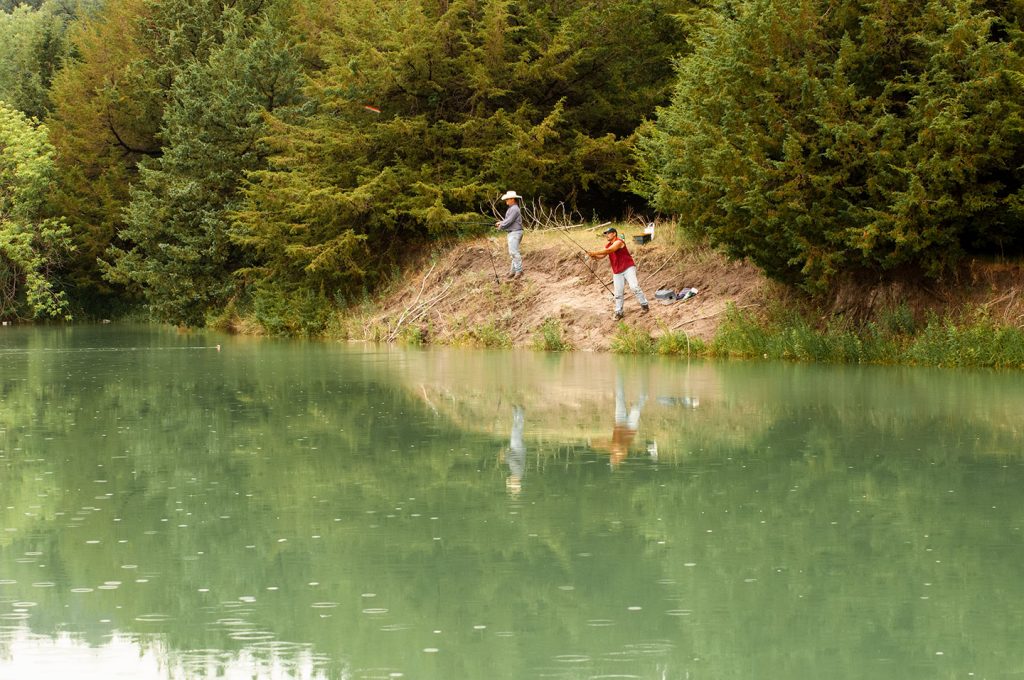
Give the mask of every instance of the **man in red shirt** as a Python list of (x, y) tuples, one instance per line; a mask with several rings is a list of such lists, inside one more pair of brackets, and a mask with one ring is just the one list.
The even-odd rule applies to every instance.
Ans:
[(589, 256), (593, 259), (597, 259), (608, 256), (613, 274), (615, 309), (614, 318), (619, 321), (624, 315), (624, 285), (628, 282), (641, 307), (641, 314), (649, 313), (649, 304), (638, 283), (635, 264), (623, 240), (619, 237), (615, 228), (611, 227), (602, 232), (609, 238), (604, 249), (596, 251), (588, 251)]

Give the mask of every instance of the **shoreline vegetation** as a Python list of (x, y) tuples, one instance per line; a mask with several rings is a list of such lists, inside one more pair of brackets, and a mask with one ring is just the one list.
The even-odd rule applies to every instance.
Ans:
[[(504, 241), (495, 237), (461, 240), (436, 251), (400, 271), (378, 296), (367, 297), (360, 305), (329, 312), (313, 308), (226, 310), (208, 324), (223, 331), (255, 335), (305, 335), (331, 341), (367, 341), (409, 346), (435, 345), (497, 349), (522, 348), (548, 352), (587, 351), (694, 358), (945, 367), (1024, 368), (1024, 332), (1015, 324), (1023, 313), (1016, 284), (1021, 278), (1016, 264), (976, 262), (961, 278), (973, 277), (975, 283), (950, 285), (947, 297), (937, 296), (929, 282), (871, 291), (859, 286), (853, 289), (872, 298), (860, 306), (842, 302), (844, 291), (834, 291), (831, 296), (802, 294), (767, 279), (750, 264), (733, 262), (668, 225), (659, 225), (657, 240), (645, 246), (629, 245), (640, 265), (639, 277), (654, 310), (648, 317), (639, 317), (628, 289), (625, 321), (611, 320), (611, 301), (572, 244), (597, 241), (597, 231), (582, 227), (565, 239), (554, 230), (528, 231), (524, 242), (525, 282), (495, 281), (493, 261), (505, 264)], [(654, 290), (662, 285), (678, 288), (692, 285), (700, 291), (693, 299), (664, 305), (653, 299)], [(589, 263), (600, 279), (610, 279), (605, 262)], [(639, 232), (637, 225), (621, 225), (622, 233)], [(833, 312), (844, 303), (846, 313)]]
[[(846, 328), (839, 324), (817, 329), (801, 314), (792, 310), (780, 311), (777, 317), (765, 319), (731, 308), (711, 343), (689, 338), (683, 333), (668, 333), (658, 338), (625, 324), (620, 326), (613, 341), (613, 351), (625, 354), (652, 354), (693, 357), (781, 360), (803, 362), (847, 364), (903, 365), (933, 367), (1024, 368), (1024, 331), (1014, 326), (1000, 325), (983, 316), (960, 321), (931, 315), (921, 326), (914, 323), (906, 306), (883, 313), (882, 320), (872, 321), (860, 328)], [(909, 326), (888, 324), (902, 318), (910, 320)]]

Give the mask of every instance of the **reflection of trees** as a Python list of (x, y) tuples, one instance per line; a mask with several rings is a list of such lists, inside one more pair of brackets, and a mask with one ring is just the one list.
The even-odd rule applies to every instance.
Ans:
[[(714, 368), (698, 412), (656, 407), (657, 379), (679, 387), (685, 378), (673, 364), (653, 382), (639, 437), (659, 437), (659, 461), (629, 460), (613, 474), (581, 440), (533, 430), (534, 410), (527, 424), (529, 480), (521, 499), (509, 500), (493, 452), (508, 440), (508, 399), (500, 429), (454, 427), (445, 409), (473, 411), (461, 398), (458, 370), (450, 383), (425, 383), (412, 355), (366, 355), (355, 361), (326, 347), (264, 344), (210, 352), (144, 352), (67, 361), (54, 354), (33, 356), (0, 377), (0, 484), (5, 496), (0, 564), (16, 585), (0, 587), (3, 597), (37, 601), (28, 624), (46, 635), (69, 627), (100, 643), (111, 628), (161, 640), (168, 650), (242, 649), (222, 620), (241, 620), (281, 641), (306, 642), (348, 668), (395, 666), (435, 677), (530, 677), (560, 654), (589, 655), (581, 675), (620, 672), (653, 675), (655, 667), (722, 678), (838, 676), (936, 677), (936, 650), (957, 670), (1005, 672), (1016, 643), (1021, 514), (1014, 502), (1022, 473), (1007, 454), (1020, 440), (998, 417), (1021, 401), (1018, 388), (998, 375), (962, 380), (954, 403), (943, 373), (904, 376), (887, 398), (885, 372), (826, 371), (793, 377), (794, 368), (735, 365)], [(612, 396), (590, 358), (579, 372), (558, 368), (563, 383), (606, 404), (576, 415), (605, 427)], [(995, 410), (966, 409), (964, 421), (952, 421), (957, 404), (985, 390)], [(435, 389), (432, 410), (405, 380)], [(422, 648), (466, 651), (439, 655), (424, 666)], [(70, 593), (118, 580), (118, 590)], [(470, 381), (466, 393), (485, 399), (488, 391)], [(470, 352), (467, 370), (486, 374)], [(138, 621), (162, 613), (169, 621)], [(526, 376), (543, 368), (519, 365)], [(494, 642), (501, 630), (518, 635)], [(381, 626), (409, 627), (388, 634)]]

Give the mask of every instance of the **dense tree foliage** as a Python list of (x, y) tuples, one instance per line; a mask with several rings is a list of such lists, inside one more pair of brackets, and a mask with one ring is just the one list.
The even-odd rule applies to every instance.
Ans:
[(0, 12), (0, 99), (9, 105), (31, 116), (42, 118), (49, 109), (49, 88), (54, 74), (59, 68), (65, 55), (66, 45), (65, 35), (67, 22), (71, 15), (70, 11), (62, 7), (54, 0), (48, 0), (38, 9), (33, 9), (27, 5), (20, 5), (7, 12)]
[(1022, 114), (1024, 51), (1019, 3), (932, 0), (924, 3), (803, 0), (751, 0), (725, 3), (706, 15), (692, 53), (679, 62), (679, 82), (671, 105), (663, 110), (642, 145), (644, 169), (635, 185), (660, 208), (677, 213), (733, 255), (751, 258), (769, 274), (814, 289), (827, 284), (841, 271), (881, 271), (907, 266), (937, 273), (967, 252), (1020, 250), (1024, 220), (1024, 120)]
[(774, 277), (818, 291), (849, 272), (943, 271), (968, 253), (1024, 253), (1024, 8), (1007, 0), (930, 0), (917, 4), (871, 0), (524, 0), (350, 0), (245, 0), (227, 5), (215, 0), (47, 0), (0, 5), (0, 102), (46, 122), (55, 174), (44, 203), (70, 226), (71, 252), (52, 273), (54, 289), (66, 288), (73, 309), (103, 311), (116, 301), (141, 301), (160, 320), (198, 326), (225, 309), (265, 319), (301, 316), (286, 331), (316, 332), (333, 306), (363, 295), (411, 251), (469, 229), (463, 226), (506, 189), (612, 218), (645, 200), (737, 257), (748, 257)]
[(325, 307), (371, 284), (398, 252), (452, 231), (452, 216), (473, 212), (505, 188), (587, 207), (621, 208), (631, 200), (622, 183), (631, 167), (632, 131), (669, 96), (673, 74), (671, 59), (684, 45), (677, 13), (692, 6), (689, 0), (658, 0), (512, 4), (496, 0), (352, 2), (344, 6), (318, 1), (235, 4), (112, 0), (76, 24), (70, 36), (74, 57), (54, 80), (50, 124), (58, 155), (58, 203), (72, 225), (79, 254), (69, 273), (80, 295), (140, 293), (159, 319), (194, 325), (229, 301), (286, 306), (301, 298)]
[(61, 317), (67, 313), (67, 300), (64, 291), (60, 290), (57, 277), (63, 257), (70, 247), (69, 228), (62, 219), (53, 215), (47, 203), (47, 187), (53, 176), (53, 148), (48, 141), (45, 127), (0, 102), (0, 318), (6, 319)]
[(671, 56), (681, 47), (680, 27), (671, 14), (685, 4), (668, 0), (521, 3), (515, 7), (503, 0), (458, 0), (451, 2), (353, 0), (339, 13), (334, 3), (310, 0), (299, 13), (306, 59), (313, 64), (305, 94), (309, 105), (297, 116), (271, 116), (268, 141), (275, 154), (269, 169), (251, 174), (245, 208), (238, 215), (235, 239), (255, 253), (259, 266), (248, 273), (264, 286), (323, 297), (353, 291), (380, 272), (397, 251), (418, 240), (454, 233), (457, 216), (477, 211), (505, 187), (530, 197), (587, 204), (622, 202), (622, 181), (630, 166), (630, 134), (664, 96), (671, 77)]
[(159, 128), (169, 82), (156, 80), (155, 48), (145, 36), (155, 10), (143, 0), (108, 0), (100, 11), (77, 22), (69, 33), (75, 56), (55, 78), (51, 94), (55, 108), (48, 121), (57, 154), (56, 200), (72, 229), (78, 255), (71, 263), (69, 276), (79, 302), (109, 301), (112, 295), (125, 293), (122, 288), (112, 289), (101, 276), (100, 263), (111, 243), (118, 242), (118, 234), (124, 227), (123, 212), (129, 200), (129, 187), (141, 158), (160, 156)]
[(113, 248), (115, 266), (109, 271), (112, 279), (140, 285), (154, 314), (162, 320), (201, 326), (206, 311), (220, 306), (233, 294), (233, 273), (244, 265), (237, 247), (228, 239), (228, 213), (234, 209), (237, 190), (244, 173), (262, 166), (259, 139), (265, 132), (261, 115), (293, 102), (297, 93), (298, 69), (282, 36), (269, 19), (254, 11), (247, 16), (237, 6), (215, 18), (196, 16), (195, 33), (201, 35), (204, 29), (221, 34), (204, 39), (213, 43), (204, 56), (185, 59), (175, 74), (161, 128), (162, 155), (140, 163), (140, 178), (133, 188), (121, 237), (129, 243), (125, 249)]

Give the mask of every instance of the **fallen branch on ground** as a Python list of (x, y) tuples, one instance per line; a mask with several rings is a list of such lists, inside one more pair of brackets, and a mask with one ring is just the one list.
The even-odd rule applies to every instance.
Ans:
[(644, 277), (644, 282), (649, 282), (652, 277), (664, 269), (672, 260), (670, 259), (664, 263), (656, 270), (650, 274), (649, 274)]
[(427, 280), (437, 264), (435, 261), (424, 276), (419, 290), (412, 304), (400, 315), (395, 327), (389, 334), (388, 338), (388, 342), (391, 342), (396, 335), (404, 320), (408, 314), (417, 304), (425, 288)]
[[(671, 327), (670, 330), (674, 330), (686, 325), (718, 316), (727, 311), (727, 307), (712, 314), (684, 321), (677, 324)], [(736, 307), (734, 308), (738, 310), (756, 307), (759, 305), (753, 304)]]
[(447, 286), (435, 297), (407, 310), (399, 320), (394, 329), (385, 340), (390, 343), (397, 339), (400, 329), (403, 323), (413, 323), (422, 317), (439, 303), (450, 295), (454, 286), (454, 280), (449, 280)]

